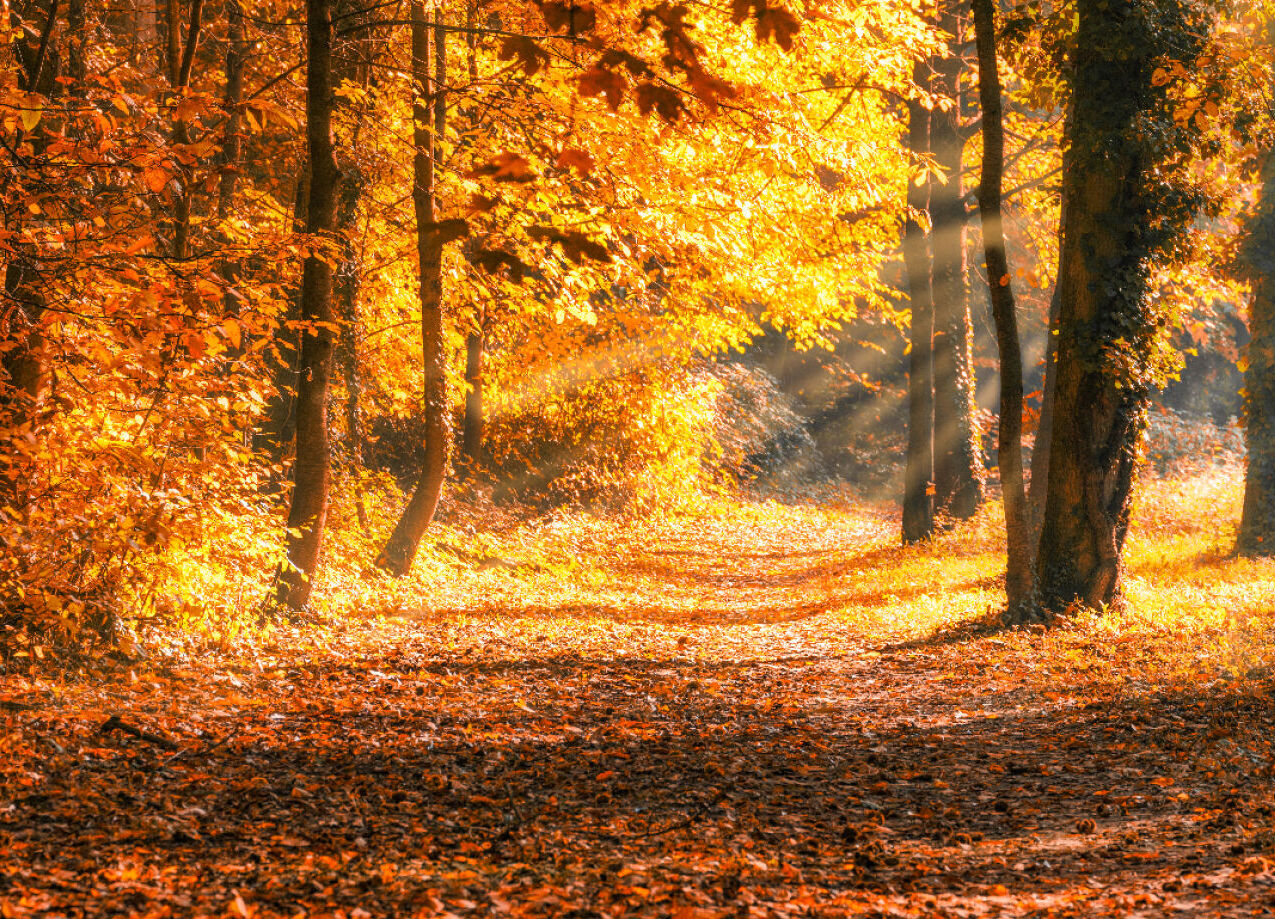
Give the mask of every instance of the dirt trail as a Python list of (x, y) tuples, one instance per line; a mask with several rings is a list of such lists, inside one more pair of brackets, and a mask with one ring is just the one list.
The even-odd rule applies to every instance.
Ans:
[[(433, 915), (654, 916), (1249, 916), (1275, 911), (1270, 740), (1275, 714), (1265, 685), (1208, 694), (1145, 686), (1095, 665), (1104, 651), (1036, 633), (984, 633), (973, 627), (908, 641), (862, 620), (863, 594), (887, 606), (891, 586), (873, 578), (887, 539), (857, 518), (842, 528), (794, 529), (757, 522), (682, 523), (584, 539), (575, 551), (596, 561), (589, 580), (565, 589), (557, 575), (527, 581), (490, 573), (484, 602), (338, 630), (312, 645), (300, 637), (235, 655), (103, 668), (87, 676), (0, 676), (0, 872), (0, 915), (429, 916)], [(97, 730), (112, 716), (135, 732)]]

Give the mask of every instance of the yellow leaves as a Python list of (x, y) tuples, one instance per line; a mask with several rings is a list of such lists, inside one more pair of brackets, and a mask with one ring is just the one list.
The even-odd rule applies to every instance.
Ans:
[(42, 116), (44, 107), (44, 97), (37, 93), (27, 93), (22, 98), (19, 110), (19, 120), (24, 130), (30, 132), (37, 126)]

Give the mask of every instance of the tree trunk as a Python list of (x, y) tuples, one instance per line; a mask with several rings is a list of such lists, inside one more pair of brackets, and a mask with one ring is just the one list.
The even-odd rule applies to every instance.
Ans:
[(480, 309), (475, 317), (475, 326), (466, 337), (466, 355), (465, 378), (468, 387), (466, 395), (462, 434), (462, 451), (466, 464), (471, 471), (477, 470), (482, 462), (482, 443), (484, 420), (484, 389), (483, 370), (485, 337), (483, 325), (485, 317)]
[[(230, 215), (237, 183), (242, 144), (241, 128), (244, 87), (244, 69), (247, 51), (247, 44), (241, 0), (226, 0), (226, 11), (228, 19), (225, 70), (226, 77), (223, 104), (226, 114), (218, 186), (217, 215), (219, 221), (226, 221)], [(234, 273), (234, 263), (227, 261), (223, 263), (224, 271)], [(227, 282), (233, 282), (233, 277), (227, 277)]]
[(1251, 337), (1247, 350), (1244, 411), (1247, 458), (1243, 509), (1237, 543), (1238, 553), (1251, 556), (1275, 556), (1275, 154), (1268, 154), (1263, 170), (1263, 188), (1257, 210), (1251, 222), (1243, 253), (1244, 266), (1252, 284), (1249, 322)]
[(336, 285), (341, 316), (340, 356), (346, 390), (345, 415), (347, 458), (354, 470), (355, 503), (357, 519), (364, 532), (368, 531), (369, 523), (358, 471), (365, 463), (365, 443), (362, 420), (360, 361), (359, 347), (362, 332), (358, 304), (362, 275), (361, 255), (354, 243), (354, 229), (366, 181), (355, 166), (347, 170), (341, 193), (337, 220), (342, 250)]
[[(177, 0), (168, 0), (167, 8), (168, 22), (168, 37), (167, 48), (170, 85), (174, 97), (181, 97), (188, 87), (194, 59), (201, 33), (203, 0), (192, 0), (184, 50), (181, 50), (180, 27), (177, 17)], [(193, 174), (192, 166), (180, 164), (177, 171), (178, 188), (173, 207), (173, 232), (172, 257), (182, 261), (189, 256), (191, 189)], [(191, 144), (188, 122), (178, 114), (173, 127), (172, 143), (178, 147)]]
[(1156, 86), (1152, 75), (1163, 58), (1193, 60), (1209, 38), (1208, 10), (1190, 5), (1161, 5), (1142, 0), (1077, 0), (1078, 33), (1073, 57), (1072, 102), (1065, 130), (1058, 354), (1048, 488), (1036, 569), (1041, 602), (1048, 611), (1103, 607), (1119, 596), (1134, 477), (1158, 351), (1158, 329), (1166, 320), (1152, 294), (1153, 266), (1172, 252), (1198, 210), (1175, 189), (1173, 171), (1182, 158), (1174, 143), (1187, 142), (1191, 125), (1175, 126), (1165, 85)]
[(1004, 155), (1001, 88), (998, 71), (995, 23), (995, 0), (973, 0), (982, 116), (983, 157), (978, 199), (987, 274), (998, 345), (1001, 383), (998, 454), (1006, 527), (1007, 563), (1006, 576), (1007, 614), (1019, 620), (1032, 610), (1033, 582), (1022, 455), (1023, 371), (1016, 312), (1003, 229), (1002, 190)]
[[(413, 198), (416, 217), (420, 277), (419, 292), (422, 314), (422, 345), (424, 368), (424, 400), (425, 438), (420, 476), (411, 498), (376, 564), (399, 577), (407, 574), (412, 566), (420, 541), (437, 508), (446, 469), (451, 438), (442, 303), (442, 238), (436, 227), (436, 141), (444, 136), (446, 113), (445, 87), (446, 75), (445, 30), (440, 15), (433, 28), (435, 76), (430, 85), (430, 35), (421, 0), (414, 0), (411, 7), (413, 80), (416, 94), (413, 111), (415, 145)], [(430, 125), (431, 99), (434, 124)]]
[[(911, 211), (905, 223), (903, 247), (911, 309), (908, 385), (908, 436), (902, 514), (902, 539), (906, 545), (932, 536), (934, 529), (933, 503), (934, 449), (933, 359), (932, 345), (934, 319), (931, 284), (931, 264), (924, 229), (915, 216), (928, 210), (930, 181), (927, 177), (923, 183), (909, 182), (908, 205)], [(930, 113), (918, 100), (909, 102), (909, 150), (915, 156), (928, 156)], [(919, 62), (913, 71), (917, 85), (928, 85), (927, 65)]]
[[(309, 602), (322, 547), (329, 492), (329, 439), (327, 421), (327, 399), (333, 348), (332, 268), (328, 259), (318, 254), (307, 256), (303, 269), (300, 308), (303, 324), (296, 406), (296, 455), (293, 475), (294, 483), (288, 520), (288, 561), (279, 572), (276, 596), (277, 605), (292, 610), (302, 610)], [(307, 0), (307, 140), (310, 174), (306, 229), (316, 245), (329, 242), (334, 228), (339, 175), (335, 159), (332, 132), (333, 105), (331, 0)]]
[[(282, 487), (288, 449), (294, 443), (296, 420), (295, 407), (299, 368), (299, 336), (291, 325), (299, 315), (300, 291), (289, 290), (285, 315), (273, 335), (273, 348), (266, 354), (271, 380), (271, 393), (261, 428), (253, 437), (253, 447), (273, 469), (267, 481), (269, 493), (277, 493)], [(294, 201), (293, 224), (295, 233), (304, 232), (308, 222), (310, 190), (310, 170), (308, 164), (298, 177)]]
[[(472, 475), (480, 468), (483, 460), (483, 436), (485, 407), (484, 376), (487, 312), (479, 303), (474, 309), (473, 326), (466, 337), (466, 355), (465, 378), (467, 385), (463, 420), (461, 450), (466, 467)], [(477, 59), (477, 31), (475, 27), (478, 3), (472, 2), (466, 5), (466, 38), (468, 53), (467, 65), (470, 91), (478, 86), (479, 77)], [(477, 130), (480, 118), (480, 108), (472, 104), (465, 112), (469, 133)], [(472, 256), (472, 250), (467, 247), (466, 258)]]
[[(30, 430), (36, 421), (36, 412), (48, 386), (45, 339), (41, 327), (47, 305), (38, 254), (29, 244), (21, 243), (21, 234), (14, 234), (14, 250), (5, 269), (3, 302), (0, 306), (0, 330), (6, 343), (12, 343), (0, 355), (3, 376), (0, 380), (0, 428), (6, 428), (14, 437)], [(51, 0), (46, 7), (37, 6), (44, 18), (35, 41), (19, 40), (15, 49), (20, 67), (19, 84), (23, 90), (50, 98), (57, 92), (61, 61), (52, 41), (57, 22), (58, 0)], [(31, 137), (31, 161), (36, 164), (42, 159), (48, 143), (48, 135), (40, 131)], [(25, 31), (17, 11), (10, 10), (11, 23), (19, 33)], [(0, 486), (0, 497), (14, 485), (15, 479)]]
[(1043, 518), (1050, 460), (1050, 443), (1052, 435), (1055, 398), (1058, 329), (1061, 300), (1061, 285), (1056, 282), (1051, 298), (1047, 334), (1041, 408), (1032, 455), (1028, 502), (1029, 543), (1033, 548), (1038, 545)]
[(982, 498), (981, 462), (974, 425), (974, 385), (971, 346), (972, 334), (967, 287), (964, 237), (965, 207), (961, 193), (963, 138), (959, 122), (960, 77), (964, 66), (959, 51), (962, 38), (960, 0), (946, 0), (940, 15), (940, 27), (952, 36), (948, 55), (933, 61), (936, 92), (953, 100), (952, 107), (930, 113), (930, 146), (946, 177), (932, 185), (930, 204), (932, 227), (934, 328), (933, 353), (935, 434), (934, 449), (935, 502), (937, 511), (961, 520), (975, 515)]

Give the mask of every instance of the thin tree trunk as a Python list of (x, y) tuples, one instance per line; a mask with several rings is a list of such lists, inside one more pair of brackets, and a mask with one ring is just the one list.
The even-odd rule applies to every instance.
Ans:
[(1007, 612), (1011, 618), (1021, 619), (1031, 611), (1034, 588), (1022, 459), (1023, 369), (1016, 313), (1003, 228), (1002, 193), (1004, 154), (1001, 88), (998, 71), (995, 23), (995, 0), (973, 0), (982, 118), (983, 157), (978, 198), (986, 267), (1000, 359), (1001, 384), (998, 453), (1006, 527), (1007, 561), (1006, 578)]
[[(413, 109), (415, 146), (413, 199), (416, 217), (420, 276), (419, 295), (422, 313), (422, 345), (424, 365), (424, 398), (425, 438), (421, 470), (414, 493), (377, 561), (379, 566), (400, 577), (409, 573), (421, 539), (436, 511), (446, 470), (451, 437), (442, 305), (442, 236), (434, 229), (437, 221), (435, 196), (437, 140), (444, 136), (446, 114), (445, 99), (446, 61), (445, 29), (439, 14), (433, 30), (435, 76), (430, 85), (430, 36), (421, 0), (412, 0), (412, 68), (416, 96)], [(432, 102), (434, 124), (430, 124)]]
[(1031, 472), (1028, 496), (1028, 538), (1033, 550), (1038, 545), (1043, 517), (1050, 461), (1050, 452), (1055, 404), (1057, 347), (1059, 315), (1061, 303), (1061, 285), (1057, 283), (1051, 296), (1044, 363), (1045, 363), (1040, 416), (1036, 431), (1031, 463)]
[(358, 471), (365, 463), (365, 442), (362, 422), (360, 360), (359, 348), (361, 328), (358, 306), (362, 267), (360, 255), (354, 243), (353, 234), (366, 181), (356, 167), (348, 170), (343, 184), (338, 216), (338, 232), (341, 238), (342, 254), (336, 285), (341, 315), (340, 355), (346, 391), (344, 410), (348, 461), (354, 469), (354, 483), (356, 515), (361, 528), (367, 533), (369, 524), (363, 493), (358, 477)]
[(471, 472), (476, 471), (482, 464), (482, 442), (484, 422), (484, 389), (483, 370), (485, 337), (483, 329), (485, 318), (480, 308), (475, 318), (475, 325), (468, 334), (466, 340), (466, 354), (465, 377), (467, 388), (462, 434), (462, 452), (467, 466)]
[(961, 0), (946, 0), (940, 14), (940, 27), (952, 36), (949, 53), (933, 62), (938, 93), (955, 101), (951, 108), (931, 112), (930, 148), (946, 176), (932, 185), (930, 204), (932, 223), (932, 283), (934, 310), (933, 362), (935, 431), (934, 452), (935, 509), (954, 518), (970, 518), (976, 513), (982, 498), (981, 462), (974, 426), (974, 384), (971, 348), (972, 334), (967, 287), (964, 238), (965, 208), (961, 192), (964, 139), (959, 122), (960, 79), (964, 66), (959, 53), (961, 41)]
[[(168, 31), (167, 58), (170, 86), (174, 97), (180, 97), (188, 87), (195, 54), (201, 37), (203, 0), (192, 0), (184, 50), (182, 50), (177, 0), (167, 0)], [(189, 254), (190, 217), (192, 168), (183, 164), (178, 167), (177, 179), (178, 187), (173, 207), (173, 232), (172, 255), (175, 259), (186, 259)], [(188, 122), (177, 114), (172, 133), (172, 144), (184, 146), (191, 143)]]
[[(232, 209), (237, 183), (242, 145), (242, 108), (244, 89), (244, 73), (247, 51), (247, 42), (241, 0), (225, 0), (228, 23), (227, 31), (226, 78), (223, 103), (226, 114), (222, 145), (221, 168), (218, 185), (217, 218), (223, 222), (229, 218)], [(235, 265), (226, 261), (225, 270), (233, 273)]]
[(1257, 211), (1250, 224), (1249, 235), (1244, 247), (1244, 265), (1252, 284), (1249, 325), (1251, 336), (1246, 355), (1248, 364), (1245, 374), (1245, 432), (1247, 459), (1243, 508), (1237, 543), (1238, 553), (1251, 556), (1275, 556), (1275, 154), (1269, 154), (1263, 169), (1263, 187)]
[[(482, 465), (484, 417), (484, 371), (487, 315), (483, 305), (477, 305), (474, 310), (473, 325), (467, 335), (465, 377), (467, 388), (463, 421), (461, 450), (465, 461), (465, 468), (473, 475)], [(478, 85), (477, 34), (475, 27), (477, 2), (470, 2), (466, 8), (466, 18), (468, 59), (467, 63), (470, 91)], [(477, 105), (470, 105), (466, 113), (470, 132), (478, 129), (479, 111)]]
[[(277, 493), (282, 486), (288, 450), (295, 440), (296, 418), (295, 408), (299, 369), (299, 337), (290, 324), (300, 315), (300, 292), (293, 288), (288, 294), (285, 317), (273, 333), (274, 345), (267, 357), (272, 389), (261, 428), (253, 438), (253, 447), (273, 469), (267, 483), (270, 493)], [(310, 188), (310, 170), (308, 164), (298, 177), (294, 201), (293, 220), (294, 233), (304, 232), (308, 223)]]
[[(930, 258), (923, 228), (914, 215), (928, 211), (930, 182), (928, 178), (921, 183), (909, 182), (908, 204), (911, 211), (905, 223), (903, 249), (911, 310), (908, 386), (908, 436), (902, 514), (902, 540), (907, 545), (933, 535), (934, 419), (933, 388), (933, 311)], [(928, 156), (930, 113), (918, 100), (909, 102), (909, 150), (915, 156)], [(929, 85), (928, 65), (919, 62), (914, 69), (914, 80), (919, 85)]]
[[(330, 465), (327, 402), (333, 347), (332, 268), (327, 258), (315, 253), (306, 258), (303, 269), (300, 310), (305, 326), (302, 335), (296, 418), (296, 456), (293, 469), (294, 484), (288, 518), (288, 561), (279, 571), (276, 596), (278, 606), (300, 611), (308, 604), (321, 553), (329, 494)], [(328, 242), (335, 226), (337, 192), (340, 178), (335, 158), (332, 133), (333, 93), (331, 0), (307, 0), (307, 140), (310, 174), (306, 229), (316, 244)]]

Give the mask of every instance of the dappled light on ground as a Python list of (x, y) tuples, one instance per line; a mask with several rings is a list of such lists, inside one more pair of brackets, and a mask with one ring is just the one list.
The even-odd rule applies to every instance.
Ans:
[[(1266, 638), (1275, 567), (1248, 562), (1191, 563), (1214, 549), (1209, 516), (1183, 517), (1182, 488), (1217, 499), (1211, 485), (1157, 483), (1148, 493), (1132, 560), (1134, 604), (1126, 611), (1043, 630), (998, 630), (987, 614), (998, 602), (995, 518), (990, 514), (919, 548), (893, 547), (894, 519), (874, 511), (743, 505), (717, 517), (626, 524), (581, 520), (510, 530), (496, 550), (527, 567), (480, 571), (457, 563), (437, 607), (402, 599), (392, 616), (299, 627), (209, 654), (102, 665), (88, 674), (16, 673), (0, 681), (0, 914), (317, 916), (462, 915), (738, 917), (822, 915), (1253, 915), (1275, 903), (1275, 787), (1269, 743), (1275, 726)], [(1187, 587), (1220, 601), (1169, 604)]]

